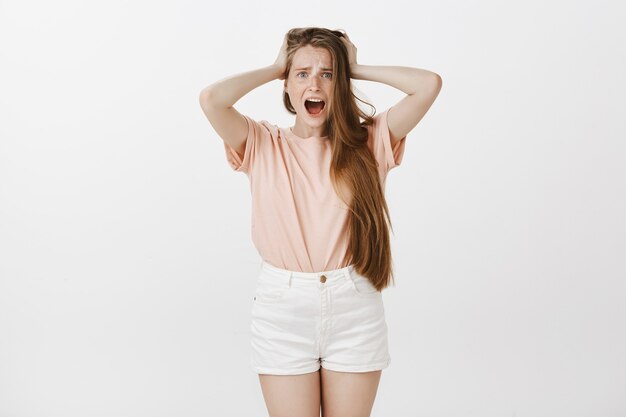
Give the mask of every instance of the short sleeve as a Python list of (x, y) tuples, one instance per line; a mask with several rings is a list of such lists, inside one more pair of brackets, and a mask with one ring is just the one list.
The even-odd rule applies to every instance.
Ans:
[(243, 172), (248, 174), (254, 164), (260, 143), (264, 140), (263, 136), (270, 136), (267, 128), (260, 123), (245, 115), (243, 115), (247, 121), (248, 127), (248, 131), (245, 148), (243, 156), (236, 152), (235, 149), (224, 141), (224, 146), (227, 160), (231, 167), (234, 171)]
[(406, 136), (402, 137), (392, 148), (390, 134), (387, 121), (387, 116), (389, 109), (383, 112), (374, 116), (374, 123), (369, 126), (369, 136), (370, 146), (379, 165), (381, 171), (381, 175), (386, 175), (391, 169), (400, 165), (404, 154), (406, 140)]

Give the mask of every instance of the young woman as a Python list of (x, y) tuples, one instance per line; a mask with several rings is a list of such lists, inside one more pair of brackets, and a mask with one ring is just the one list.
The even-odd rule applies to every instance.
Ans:
[[(272, 65), (226, 78), (204, 88), (200, 95), (200, 104), (207, 118), (224, 143), (227, 159), (233, 169), (249, 176), (252, 198), (252, 239), (262, 259), (252, 306), (251, 337), (251, 367), (259, 376), (261, 387), (270, 416), (310, 417), (322, 415), (326, 417), (370, 416), (382, 370), (390, 364), (382, 291), (393, 281), (389, 231), (391, 223), (384, 193), (387, 172), (401, 163), (407, 134), (417, 125), (437, 97), (442, 85), (441, 76), (423, 69), (394, 66), (369, 66), (356, 63), (356, 49), (345, 32), (313, 27), (292, 29), (286, 35), (278, 56)], [(259, 86), (275, 79), (284, 80), (283, 102), (286, 109), (296, 116), (293, 127), (279, 127), (265, 120), (257, 121), (238, 112), (233, 106), (242, 96)], [(404, 98), (381, 114), (370, 116), (361, 110), (352, 91), (351, 78), (385, 83), (406, 93)]]

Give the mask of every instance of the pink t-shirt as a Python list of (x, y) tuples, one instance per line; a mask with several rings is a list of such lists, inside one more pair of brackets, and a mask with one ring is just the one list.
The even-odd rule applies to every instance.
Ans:
[[(233, 170), (246, 173), (249, 179), (252, 199), (252, 240), (261, 258), (272, 265), (288, 270), (306, 272), (319, 272), (342, 268), (351, 264), (347, 250), (348, 242), (348, 211), (346, 206), (336, 194), (330, 179), (331, 147), (327, 137), (302, 138), (294, 134), (290, 128), (282, 128), (263, 120), (258, 122), (244, 115), (248, 123), (248, 134), (243, 158), (230, 146), (224, 142), (227, 159)], [(384, 189), (387, 172), (400, 164), (404, 153), (406, 135), (392, 149), (386, 116), (387, 110), (374, 116), (375, 123), (368, 127), (369, 132), (368, 143), (379, 165), (379, 172)]]

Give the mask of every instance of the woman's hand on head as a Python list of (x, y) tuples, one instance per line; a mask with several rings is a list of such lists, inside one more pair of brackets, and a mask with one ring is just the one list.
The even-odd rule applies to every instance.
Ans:
[(348, 52), (348, 59), (350, 66), (357, 64), (356, 60), (357, 50), (356, 46), (351, 42), (346, 32), (342, 30), (343, 36), (341, 39), (345, 45)]
[(287, 77), (285, 73), (286, 69), (287, 57), (287, 35), (284, 35), (283, 43), (281, 47), (278, 55), (274, 63), (278, 67), (280, 71), (280, 75), (278, 79), (283, 80)]

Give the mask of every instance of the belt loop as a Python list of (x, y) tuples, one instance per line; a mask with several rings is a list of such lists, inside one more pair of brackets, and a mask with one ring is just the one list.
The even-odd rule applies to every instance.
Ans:
[(291, 287), (292, 277), (293, 271), (289, 271), (289, 272), (286, 277), (286, 287), (289, 288)]
[(352, 279), (350, 273), (349, 267), (347, 267), (343, 269), (344, 274), (347, 279), (350, 280)]

